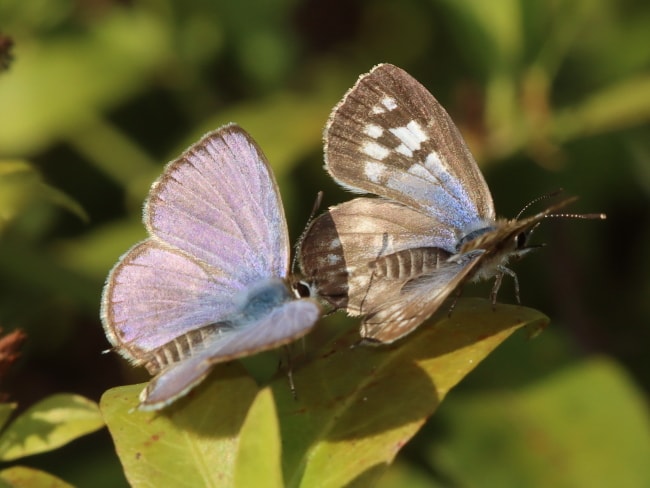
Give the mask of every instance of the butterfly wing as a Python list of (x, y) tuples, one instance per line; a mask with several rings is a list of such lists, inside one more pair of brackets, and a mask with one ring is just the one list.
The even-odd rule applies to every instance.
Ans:
[(442, 226), (435, 227), (433, 219), (399, 203), (369, 198), (358, 198), (331, 208), (312, 223), (302, 241), (299, 254), (301, 269), (307, 280), (314, 284), (319, 296), (337, 309), (345, 309), (351, 315), (364, 315), (361, 328), (361, 336), (368, 341), (390, 343), (409, 333), (435, 312), (443, 302), (471, 273), (481, 258), (481, 252), (475, 250), (463, 256), (454, 256), (454, 250), (435, 247), (436, 242), (451, 240)]
[(326, 168), (337, 182), (351, 190), (373, 193), (424, 212), (441, 224), (461, 230), (477, 226), (477, 222), (494, 220), (495, 214), (492, 199), (485, 180), (458, 130), (445, 110), (421, 84), (400, 68), (382, 63), (360, 78), (333, 110), (324, 133)]
[(109, 275), (103, 294), (101, 314), (107, 337), (120, 353), (134, 362), (142, 362), (141, 352), (153, 350), (173, 338), (209, 323), (220, 322), (233, 308), (233, 298), (252, 284), (273, 277), (285, 278), (288, 266), (288, 234), (277, 186), (264, 155), (249, 135), (236, 125), (229, 125), (208, 134), (165, 168), (163, 174), (153, 185), (145, 207), (144, 220), (151, 237), (125, 254)]
[[(362, 315), (378, 308), (387, 300), (399, 296), (401, 287), (415, 276), (423, 272), (424, 262), (412, 254), (406, 255), (410, 250), (429, 249), (431, 254), (437, 252), (448, 256), (452, 254), (435, 246), (437, 242), (452, 242), (453, 237), (445, 228), (437, 226), (435, 221), (410, 208), (395, 202), (369, 198), (358, 198), (333, 207), (313, 221), (301, 242), (299, 253), (301, 270), (308, 281), (314, 284), (319, 296), (336, 308), (345, 308), (351, 315)], [(383, 270), (373, 264), (390, 262), (392, 256), (405, 257), (391, 269)]]
[(274, 348), (287, 343), (305, 334), (317, 320), (320, 315), (320, 309), (313, 301), (304, 299), (286, 302), (282, 306), (274, 308), (269, 314), (243, 327), (214, 336), (203, 344), (201, 350), (182, 361), (172, 364), (151, 380), (140, 396), (141, 409), (152, 410), (164, 407), (172, 400), (186, 393), (208, 375), (214, 364), (250, 354), (259, 351)]
[(360, 331), (362, 338), (371, 343), (391, 343), (414, 331), (421, 324), (435, 313), (454, 290), (462, 284), (480, 264), (483, 253), (477, 252), (456, 261), (445, 261), (434, 271), (406, 283), (398, 292), (393, 294), (377, 306), (375, 310), (369, 310), (363, 318)]
[(167, 166), (163, 174), (152, 187), (145, 209), (144, 221), (151, 235), (188, 253), (212, 267), (215, 274), (227, 277), (233, 289), (242, 289), (252, 282), (272, 276), (285, 277), (288, 269), (289, 248), (287, 227), (277, 184), (265, 156), (252, 138), (237, 125), (231, 124), (208, 134)]
[(120, 353), (136, 365), (147, 361), (147, 354), (166, 343), (172, 338), (187, 332), (188, 330), (215, 322), (231, 308), (223, 294), (223, 288), (229, 284), (212, 274), (212, 270), (203, 263), (188, 255), (157, 240), (149, 239), (136, 245), (124, 255), (110, 273), (103, 294), (101, 315), (107, 337)]

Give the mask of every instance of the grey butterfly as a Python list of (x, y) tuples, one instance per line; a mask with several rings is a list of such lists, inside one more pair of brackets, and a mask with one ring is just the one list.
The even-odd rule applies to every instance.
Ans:
[(354, 192), (375, 194), (382, 198), (357, 198), (331, 208), (312, 222), (300, 243), (299, 260), (304, 275), (321, 297), (336, 309), (345, 309), (352, 316), (363, 316), (361, 335), (366, 342), (390, 343), (410, 333), (439, 308), (446, 298), (468, 280), (496, 278), (492, 293), (493, 304), (504, 274), (514, 277), (518, 299), (518, 284), (515, 273), (507, 267), (509, 261), (523, 256), (536, 246), (528, 246), (528, 238), (540, 221), (575, 199), (567, 199), (529, 218), (509, 220), (497, 218), (489, 188), (458, 130), (445, 110), (423, 86), (403, 70), (390, 64), (381, 64), (362, 76), (333, 110), (324, 132), (326, 170), (339, 184)]

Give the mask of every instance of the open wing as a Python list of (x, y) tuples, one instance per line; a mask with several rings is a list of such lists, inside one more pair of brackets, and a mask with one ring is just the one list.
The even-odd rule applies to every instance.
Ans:
[(117, 351), (136, 364), (140, 364), (146, 361), (145, 355), (166, 343), (172, 338), (202, 326), (217, 322), (232, 309), (232, 296), (236, 291), (230, 282), (215, 274), (206, 265), (183, 252), (152, 239), (148, 239), (136, 245), (124, 255), (110, 273), (103, 293), (101, 315), (107, 337)]
[(208, 134), (165, 168), (163, 174), (153, 185), (145, 207), (144, 221), (151, 235), (190, 254), (213, 268), (213, 273), (226, 277), (236, 286), (244, 288), (248, 283), (273, 276), (285, 277), (288, 269), (288, 232), (277, 185), (265, 157), (260, 149), (248, 134), (236, 125), (229, 125)]
[(236, 125), (229, 125), (206, 135), (177, 159), (168, 164), (162, 175), (153, 185), (145, 206), (144, 221), (152, 237), (137, 245), (123, 256), (108, 276), (102, 299), (102, 319), (108, 338), (120, 353), (134, 362), (143, 362), (141, 351), (151, 351), (175, 337), (210, 323), (220, 322), (233, 310), (233, 297), (253, 284), (274, 277), (285, 278), (288, 267), (288, 233), (277, 186), (264, 155), (248, 134)]

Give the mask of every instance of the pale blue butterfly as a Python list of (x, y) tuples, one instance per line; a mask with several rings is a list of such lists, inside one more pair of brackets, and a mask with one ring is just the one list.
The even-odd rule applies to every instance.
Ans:
[(320, 315), (320, 307), (310, 298), (301, 298), (289, 274), (289, 237), (278, 188), (265, 156), (250, 136), (237, 125), (231, 124), (209, 133), (166, 167), (160, 178), (153, 184), (144, 208), (144, 223), (151, 237), (131, 248), (118, 262), (108, 276), (102, 299), (101, 316), (106, 334), (114, 349), (135, 365), (143, 365), (155, 376), (140, 395), (140, 409), (160, 409), (185, 394), (205, 377), (215, 364), (280, 346), (303, 336), (313, 327)]

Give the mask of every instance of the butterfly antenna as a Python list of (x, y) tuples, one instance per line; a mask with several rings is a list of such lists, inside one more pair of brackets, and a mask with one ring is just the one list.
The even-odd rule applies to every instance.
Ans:
[(604, 220), (607, 218), (605, 213), (598, 213), (580, 214), (562, 213), (560, 214), (549, 214), (543, 217), (546, 218), (561, 218), (584, 219), (589, 219)]
[(520, 211), (517, 215), (515, 219), (518, 220), (525, 211), (533, 205), (539, 202), (556, 196), (564, 191), (562, 188), (560, 188), (555, 190), (548, 193), (542, 195), (534, 199), (525, 205)]
[(292, 260), (291, 269), (291, 273), (294, 274), (298, 255), (298, 251), (316, 214), (321, 205), (323, 196), (323, 191), (319, 191), (316, 196), (309, 218), (308, 218), (303, 231), (296, 242), (294, 248), (294, 255)]

